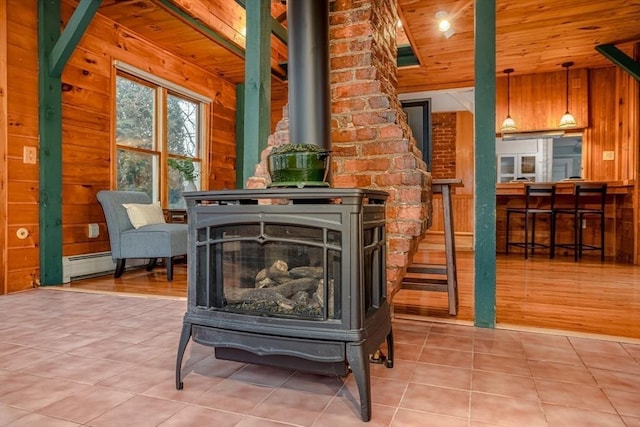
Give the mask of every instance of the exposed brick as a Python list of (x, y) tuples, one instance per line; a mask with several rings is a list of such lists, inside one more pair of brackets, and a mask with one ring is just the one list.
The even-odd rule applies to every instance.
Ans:
[(361, 23), (352, 24), (340, 27), (333, 27), (330, 31), (330, 37), (331, 39), (360, 37), (368, 35), (371, 31), (369, 22), (359, 22)]
[(371, 172), (376, 171), (387, 171), (389, 168), (389, 164), (390, 162), (388, 158), (362, 158), (360, 159), (348, 159), (344, 161), (345, 172), (362, 171), (367, 171)]
[(353, 112), (365, 110), (367, 103), (362, 99), (350, 99), (346, 100), (335, 101), (332, 105), (332, 109), (333, 113)]
[[(355, 79), (358, 80), (371, 80), (375, 79), (378, 73), (377, 74), (377, 69), (373, 67), (366, 67), (368, 68), (363, 68), (355, 70)], [(376, 108), (378, 107), (373, 107)]]
[(408, 256), (404, 253), (397, 252), (395, 253), (387, 253), (387, 267), (406, 267), (408, 263)]
[(371, 57), (370, 55), (366, 53), (355, 55), (350, 55), (331, 58), (331, 69), (339, 70), (344, 69), (349, 69), (357, 67), (365, 67), (370, 65)]
[(374, 144), (367, 145), (366, 147), (363, 147), (363, 156), (375, 156), (393, 154), (399, 153), (406, 152), (409, 144), (407, 139), (402, 140), (379, 141)]
[(455, 161), (456, 157), (456, 122), (457, 117), (455, 112), (448, 112), (446, 113), (434, 113), (432, 116), (432, 164), (431, 171), (433, 176), (443, 179), (456, 177)]
[(380, 89), (380, 83), (376, 81), (369, 82), (357, 82), (352, 84), (346, 85), (342, 85), (334, 88), (335, 96), (338, 98), (361, 97), (362, 96), (379, 93)]
[(354, 80), (354, 75), (355, 73), (353, 69), (343, 69), (345, 70), (333, 72), (330, 77), (331, 84), (347, 83)]
[(335, 144), (331, 148), (332, 156), (342, 158), (355, 157), (358, 153), (357, 147), (355, 145)]
[(390, 125), (388, 125), (380, 128), (380, 137), (383, 138), (401, 138), (405, 136), (402, 131), (402, 128), (394, 124)]
[(389, 108), (390, 106), (389, 97), (385, 95), (380, 95), (382, 96), (374, 96), (369, 98), (368, 101), (370, 107), (374, 109)]
[(392, 161), (392, 165), (391, 166), (392, 170), (396, 170), (415, 169), (418, 163), (416, 157), (413, 155), (406, 154), (399, 157), (395, 157)]
[(333, 177), (333, 186), (337, 188), (367, 188), (371, 187), (371, 175), (341, 175)]
[(404, 235), (417, 236), (421, 234), (421, 223), (417, 222), (396, 221), (388, 222), (387, 229), (388, 235), (399, 234)]
[(392, 113), (385, 111), (379, 111), (375, 112), (366, 112), (354, 114), (351, 115), (352, 121), (355, 126), (360, 126), (382, 124), (389, 122), (389, 117)]
[(406, 237), (402, 238), (403, 237), (387, 238), (388, 246), (388, 250), (391, 252), (408, 252), (411, 246), (411, 239)]

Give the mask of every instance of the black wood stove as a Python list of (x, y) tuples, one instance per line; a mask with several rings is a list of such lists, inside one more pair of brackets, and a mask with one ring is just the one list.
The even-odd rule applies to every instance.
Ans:
[[(370, 360), (383, 362), (392, 368), (393, 348), (390, 308), (386, 298), (385, 250), (385, 192), (360, 189), (305, 188), (297, 189), (236, 190), (186, 193), (189, 227), (188, 305), (178, 348), (176, 370), (176, 387), (183, 388), (181, 373), (183, 354), (190, 338), (198, 343), (214, 347), (216, 358), (290, 368), (324, 375), (343, 376), (353, 372), (359, 390), (362, 420), (368, 421), (371, 415)], [(386, 339), (388, 358), (376, 351)]]

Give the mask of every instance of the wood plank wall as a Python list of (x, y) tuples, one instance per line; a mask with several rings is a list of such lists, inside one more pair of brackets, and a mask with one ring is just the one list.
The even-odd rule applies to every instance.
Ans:
[[(517, 70), (510, 78), (510, 115), (515, 121), (519, 132), (548, 130), (557, 129), (561, 118), (566, 110), (566, 75), (565, 71), (535, 74), (517, 75)], [(587, 69), (571, 69), (569, 77), (569, 110), (575, 117), (579, 127), (586, 127), (590, 125), (589, 108), (589, 73)], [(498, 77), (496, 84), (496, 133), (500, 133), (501, 124), (507, 114), (507, 77)]]
[[(210, 156), (205, 160), (211, 172), (203, 186), (210, 189), (235, 188), (235, 129), (236, 99), (235, 86), (202, 68), (171, 55), (102, 16), (97, 14), (63, 72), (63, 170), (63, 256), (109, 251), (107, 229), (101, 209), (95, 197), (98, 190), (110, 188), (114, 171), (111, 160), (115, 153), (112, 137), (115, 77), (114, 60), (122, 61), (214, 99), (208, 116), (209, 132), (208, 144)], [(8, 123), (7, 140), (7, 189), (7, 235), (3, 246), (7, 258), (3, 291), (12, 292), (29, 288), (39, 279), (38, 194), (38, 165), (23, 164), (22, 155), (24, 146), (38, 147), (37, 2), (7, 1), (7, 119)], [(65, 24), (73, 12), (73, 3), (63, 0), (62, 5), (62, 19)], [(87, 223), (99, 223), (100, 237), (88, 239)], [(18, 240), (15, 233), (19, 227), (26, 227), (30, 233), (28, 239)]]
[[(37, 2), (23, 2), (19, 0), (6, 0), (7, 62), (7, 81), (6, 85), (7, 123), (6, 165), (3, 169), (6, 176), (6, 215), (7, 233), (4, 245), (6, 260), (4, 276), (6, 280), (4, 287), (7, 293), (29, 288), (36, 284), (39, 277), (39, 263), (38, 164), (23, 164), (23, 147), (38, 147), (38, 103), (37, 16)], [(22, 226), (30, 232), (26, 239), (17, 239), (16, 232)]]

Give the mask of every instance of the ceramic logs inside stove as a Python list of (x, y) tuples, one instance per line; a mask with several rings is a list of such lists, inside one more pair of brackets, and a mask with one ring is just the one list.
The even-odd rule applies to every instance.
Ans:
[[(369, 421), (371, 413), (369, 360), (381, 361), (392, 367), (393, 346), (389, 304), (386, 299), (385, 250), (385, 191), (320, 188), (304, 189), (240, 190), (187, 193), (189, 233), (188, 274), (188, 303), (178, 350), (176, 370), (176, 387), (182, 388), (181, 370), (183, 354), (190, 338), (199, 343), (214, 347), (216, 358), (297, 369), (325, 375), (344, 376), (353, 371), (359, 391), (362, 420)], [(388, 358), (376, 351), (386, 339)]]

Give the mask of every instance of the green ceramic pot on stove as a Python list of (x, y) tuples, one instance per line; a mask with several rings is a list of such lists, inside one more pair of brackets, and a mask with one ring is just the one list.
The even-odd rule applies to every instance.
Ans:
[(272, 183), (271, 186), (329, 186), (325, 181), (329, 164), (330, 152), (322, 147), (310, 144), (285, 144), (274, 148), (268, 157), (268, 170), (271, 176)]

